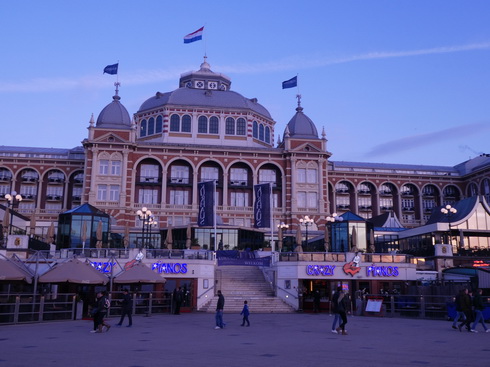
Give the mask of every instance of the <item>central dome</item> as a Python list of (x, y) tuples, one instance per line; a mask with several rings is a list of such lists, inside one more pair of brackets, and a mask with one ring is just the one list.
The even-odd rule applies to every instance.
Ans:
[(163, 93), (157, 92), (156, 95), (146, 100), (139, 108), (138, 113), (150, 110), (167, 105), (194, 107), (223, 108), (228, 109), (249, 110), (257, 113), (271, 120), (271, 116), (266, 108), (257, 102), (257, 98), (249, 99), (236, 92), (230, 90), (231, 82), (230, 78), (223, 74), (215, 73), (211, 71), (210, 66), (207, 62), (205, 56), (205, 60), (201, 65), (200, 70), (193, 72), (182, 74), (179, 83), (179, 88), (171, 92)]

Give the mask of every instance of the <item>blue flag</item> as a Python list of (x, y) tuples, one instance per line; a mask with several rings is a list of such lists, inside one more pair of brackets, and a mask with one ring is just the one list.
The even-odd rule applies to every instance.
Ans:
[(214, 226), (214, 197), (215, 185), (214, 181), (207, 181), (198, 183), (199, 207), (198, 226)]
[(117, 74), (118, 70), (118, 63), (115, 64), (106, 66), (104, 69), (103, 73), (107, 73), (112, 75)]
[(292, 88), (297, 86), (297, 76), (294, 77), (286, 81), (282, 82), (282, 89)]
[(270, 219), (271, 220), (270, 214), (271, 210), (271, 204), (270, 200), (271, 192), (271, 185), (269, 183), (254, 185), (255, 196), (254, 211), (254, 227), (256, 228), (271, 227)]

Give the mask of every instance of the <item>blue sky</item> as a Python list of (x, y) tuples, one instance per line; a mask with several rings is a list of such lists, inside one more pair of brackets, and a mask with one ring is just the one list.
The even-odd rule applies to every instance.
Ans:
[[(4, 1), (0, 7), (0, 39), (2, 57), (0, 79), (1, 145), (67, 148), (78, 146), (87, 135), (88, 122), (92, 113), (97, 117), (102, 108), (113, 100), (115, 76), (101, 74), (104, 67), (119, 61), (120, 99), (132, 116), (146, 99), (156, 93), (177, 89), (180, 74), (199, 69), (205, 51), (213, 71), (224, 73), (232, 79), (232, 89), (248, 98), (257, 98), (270, 112), (276, 123), (276, 141), (295, 112), (297, 88), (281, 90), (281, 82), (297, 75), (304, 113), (314, 121), (320, 134), (324, 127), (332, 160), (453, 166), (482, 153), (490, 153), (490, 1), (366, 0), (346, 1), (231, 1), (112, 1), (47, 1)], [(183, 44), (183, 36), (205, 25), (204, 41)]]

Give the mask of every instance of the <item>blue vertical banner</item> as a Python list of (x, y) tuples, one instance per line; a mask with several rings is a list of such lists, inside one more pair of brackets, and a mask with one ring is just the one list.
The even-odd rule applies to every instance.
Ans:
[(271, 218), (270, 214), (271, 210), (271, 185), (269, 183), (254, 185), (255, 196), (254, 211), (254, 227), (256, 228), (271, 227)]
[(214, 181), (207, 181), (198, 183), (199, 207), (198, 226), (214, 226), (214, 207), (215, 185)]

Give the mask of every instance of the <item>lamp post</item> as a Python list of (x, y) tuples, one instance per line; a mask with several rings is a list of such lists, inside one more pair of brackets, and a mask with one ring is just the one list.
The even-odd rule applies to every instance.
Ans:
[(11, 194), (7, 194), (6, 193), (5, 198), (8, 202), (9, 206), (11, 207), (10, 218), (9, 235), (12, 234), (13, 220), (13, 214), (14, 208), (16, 204), (22, 201), (22, 196), (15, 191), (12, 191)]
[(153, 219), (151, 211), (149, 210), (145, 207), (141, 208), (143, 209), (138, 210), (136, 214), (137, 214), (139, 218), (142, 222), (142, 247), (145, 247), (145, 242), (146, 232), (148, 231), (147, 227), (151, 217)]
[(457, 213), (457, 209), (448, 204), (443, 208), (441, 208), (441, 213), (445, 215), (447, 217), (448, 223), (449, 232), (448, 237), (448, 244), (451, 244), (452, 246), (451, 235), (451, 217), (452, 215)]
[(305, 226), (305, 234), (306, 239), (305, 246), (309, 245), (308, 244), (308, 227), (312, 225), (313, 225), (314, 221), (311, 217), (310, 219), (309, 216), (305, 216), (299, 220), (300, 224)]
[[(344, 218), (340, 216), (336, 213), (333, 213), (332, 216), (327, 216), (326, 218), (327, 222), (331, 222), (332, 223), (337, 222), (341, 222), (345, 219)], [(338, 231), (336, 231), (335, 239), (337, 239), (338, 235)], [(341, 249), (340, 247), (341, 252), (343, 249), (343, 244)], [(330, 246), (333, 247), (333, 245), (331, 242)]]
[(277, 227), (281, 236), (279, 240), (282, 241), (281, 248), (285, 247), (284, 246), (284, 237), (283, 230), (286, 229), (286, 231), (289, 227), (289, 225), (284, 223), (285, 222), (281, 222), (281, 223), (277, 225)]
[(148, 244), (151, 249), (152, 246), (152, 235), (151, 228), (157, 226), (158, 222), (155, 219), (153, 215), (149, 215), (151, 216), (147, 219), (147, 224)]

